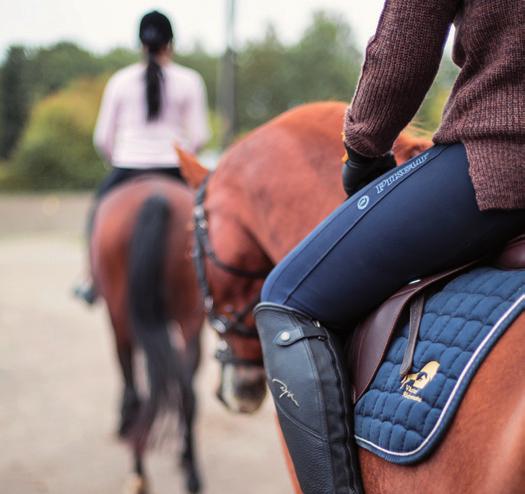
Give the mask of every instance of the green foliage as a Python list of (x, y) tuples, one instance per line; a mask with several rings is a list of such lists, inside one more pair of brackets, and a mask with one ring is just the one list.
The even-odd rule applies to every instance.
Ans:
[(441, 121), (443, 109), (459, 71), (458, 67), (454, 65), (450, 58), (445, 56), (442, 61), (439, 71), (431, 88), (427, 94), (423, 103), (418, 113), (415, 118), (417, 124), (428, 131), (435, 131), (439, 125)]
[(294, 69), (294, 87), (300, 87), (301, 91), (296, 99), (296, 103), (319, 100), (340, 100), (349, 101), (353, 94), (360, 70), (361, 62), (361, 55), (355, 44), (350, 26), (341, 20), (341, 16), (331, 15), (324, 12), (316, 12), (312, 24), (308, 27), (299, 43), (290, 50), (290, 64)]
[(291, 82), (292, 72), (288, 66), (288, 59), (285, 46), (279, 40), (273, 27), (269, 26), (262, 41), (249, 43), (240, 54), (238, 60), (238, 97), (237, 101), (239, 125), (242, 130), (248, 130), (266, 121), (276, 115), (288, 109), (292, 91)]
[(73, 80), (80, 77), (93, 76), (106, 72), (112, 72), (139, 59), (137, 53), (122, 49), (116, 49), (103, 56), (98, 57), (70, 42), (61, 42), (48, 47), (29, 50), (19, 46), (13, 46), (9, 49), (6, 59), (0, 73), (0, 157), (7, 158), (15, 146), (26, 123), (31, 106), (46, 96), (63, 88)]
[(131, 64), (138, 62), (140, 59), (140, 54), (136, 51), (123, 48), (117, 48), (112, 50), (98, 59), (99, 68), (98, 73), (103, 72), (111, 73)]
[(292, 107), (305, 102), (323, 100), (350, 100), (360, 71), (361, 56), (355, 45), (350, 27), (337, 16), (322, 12), (318, 12), (300, 40), (294, 45), (288, 47), (282, 43), (273, 27), (269, 26), (262, 40), (249, 43), (239, 54), (238, 73), (238, 108), (240, 127), (242, 131), (250, 129)]
[(92, 134), (96, 119), (98, 107), (106, 77), (100, 77), (96, 79), (88, 78), (78, 80), (65, 89), (45, 98), (34, 107), (27, 129), (13, 156), (8, 183), (13, 187), (36, 189), (82, 188), (91, 187), (98, 183), (104, 174), (104, 168), (92, 145)]
[(76, 78), (84, 76), (93, 76), (100, 72), (100, 64), (95, 56), (71, 42), (60, 42), (50, 47), (34, 50), (31, 56), (32, 88), (34, 96), (37, 100), (63, 88), (67, 83)]
[(28, 61), (25, 49), (20, 46), (12, 46), (9, 50), (1, 72), (0, 81), (0, 157), (7, 158), (11, 152), (23, 129), (26, 120), (30, 105), (30, 94), (28, 88), (28, 71), (29, 73)]

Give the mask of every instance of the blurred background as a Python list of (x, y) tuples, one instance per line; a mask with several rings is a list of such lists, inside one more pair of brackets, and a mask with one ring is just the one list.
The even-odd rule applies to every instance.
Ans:
[[(225, 145), (283, 111), (305, 102), (328, 99), (349, 101), (356, 86), (367, 40), (373, 35), (383, 1), (311, 0), (241, 0), (158, 1), (154, 4), (148, 1), (18, 0), (1, 6), (0, 53), (0, 392), (0, 477), (3, 491), (14, 493), (119, 493), (129, 467), (128, 451), (114, 438), (119, 381), (104, 309), (100, 306), (89, 311), (71, 299), (70, 287), (83, 271), (83, 227), (92, 191), (107, 171), (92, 145), (92, 134), (104, 85), (113, 72), (141, 58), (136, 31), (141, 14), (156, 7), (175, 22), (175, 61), (199, 71), (207, 86), (213, 137), (204, 151), (204, 160), (213, 167)], [(231, 416), (212, 396), (218, 371), (211, 357), (211, 331), (206, 332), (205, 362), (199, 376), (199, 447), (207, 493), (283, 493), (291, 491), (282, 463), (270, 403), (252, 417)], [(447, 50), (436, 80), (415, 120), (421, 131), (432, 131), (438, 126), (443, 106), (457, 72)], [(158, 452), (147, 460), (156, 492), (179, 492), (173, 457)]]

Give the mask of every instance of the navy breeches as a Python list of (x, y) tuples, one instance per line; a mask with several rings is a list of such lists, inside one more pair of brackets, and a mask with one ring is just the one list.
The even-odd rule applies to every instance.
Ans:
[(411, 281), (481, 257), (489, 253), (525, 228), (525, 210), (504, 211), (500, 210), (480, 211), (477, 206), (473, 186), (469, 176), (466, 152), (462, 144), (438, 145), (374, 181), (342, 204), (320, 224), (278, 264), (266, 280), (262, 293), (262, 301), (285, 305), (303, 312), (332, 328), (348, 328), (400, 288)]
[(117, 186), (122, 184), (127, 181), (140, 176), (151, 174), (159, 174), (167, 176), (177, 180), (184, 181), (178, 166), (174, 166), (172, 167), (167, 167), (147, 168), (143, 169), (135, 168), (113, 167), (111, 171), (104, 179), (98, 188), (95, 197), (99, 200)]

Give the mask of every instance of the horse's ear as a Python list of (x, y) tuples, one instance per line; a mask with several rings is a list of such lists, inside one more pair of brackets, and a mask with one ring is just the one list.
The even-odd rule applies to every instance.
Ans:
[(175, 145), (176, 151), (179, 157), (181, 173), (188, 184), (193, 188), (197, 189), (210, 172), (210, 171), (198, 162), (195, 156), (183, 150), (179, 147)]
[(405, 162), (416, 156), (432, 146), (433, 144), (430, 139), (423, 137), (415, 137), (406, 132), (402, 132), (394, 143), (393, 148), (394, 155), (397, 163), (400, 164)]

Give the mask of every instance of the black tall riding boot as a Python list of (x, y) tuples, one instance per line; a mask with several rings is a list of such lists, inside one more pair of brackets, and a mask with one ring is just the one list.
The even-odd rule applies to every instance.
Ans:
[(255, 319), (263, 349), (265, 367), (269, 385), (274, 399), (280, 423), (295, 469), (300, 484), (304, 494), (338, 494), (361, 493), (362, 489), (353, 435), (350, 399), (338, 343), (335, 337), (317, 322), (288, 307), (269, 303), (261, 303), (255, 309)]

